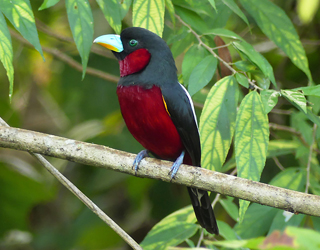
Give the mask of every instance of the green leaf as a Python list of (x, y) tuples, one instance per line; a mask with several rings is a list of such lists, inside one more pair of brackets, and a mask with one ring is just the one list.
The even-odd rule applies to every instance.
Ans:
[(147, 29), (155, 33), (161, 37), (163, 32), (164, 24), (165, 2), (164, 0), (134, 0), (133, 7), (133, 26), (138, 27), (142, 27)]
[(296, 149), (297, 150), (300, 145), (299, 143), (295, 141), (285, 140), (272, 140), (270, 141), (269, 141), (267, 158), (268, 157), (272, 157), (284, 155), (294, 153)]
[(303, 91), (303, 94), (309, 96), (316, 96), (320, 97), (320, 85), (318, 85), (314, 86), (303, 87), (292, 89), (293, 90), (298, 90)]
[(34, 16), (29, 0), (15, 0), (5, 1), (1, 0), (0, 3), (0, 10), (20, 33), (24, 38), (30, 42), (41, 55), (44, 60), (43, 52), (40, 44), (36, 26)]
[(235, 0), (222, 0), (225, 5), (226, 5), (236, 14), (249, 26), (249, 23), (245, 15), (244, 14), (238, 6), (234, 1)]
[[(265, 164), (269, 138), (269, 129), (268, 118), (264, 111), (264, 109), (260, 95), (255, 91), (253, 91), (245, 96), (240, 105), (236, 121), (235, 136), (235, 148), (238, 177), (245, 178), (256, 181), (260, 181), (260, 176)], [(240, 200), (240, 221), (242, 221), (246, 210), (249, 204), (247, 201)]]
[(121, 20), (126, 16), (132, 4), (132, 0), (123, 0), (121, 1), (120, 2), (121, 7), (120, 10), (121, 16)]
[(301, 168), (295, 168), (291, 167), (293, 168), (288, 168), (283, 171), (279, 173), (271, 180), (269, 184), (275, 186), (298, 191), (303, 191), (306, 181), (305, 174), (305, 170)]
[(38, 9), (40, 11), (44, 9), (46, 9), (53, 6), (59, 2), (61, 0), (44, 0), (42, 4)]
[(303, 214), (294, 215), (289, 213), (288, 215), (292, 217), (289, 218), (285, 215), (289, 212), (281, 210), (277, 212), (277, 213), (273, 220), (269, 230), (269, 233), (273, 232), (275, 230), (283, 231), (286, 227), (291, 226), (299, 226), (304, 218), (307, 216)]
[(205, 102), (203, 110), (200, 119), (200, 124), (199, 128), (201, 139), (201, 144), (202, 152), (201, 163), (202, 167), (212, 170), (219, 171), (225, 160), (231, 143), (234, 131), (236, 115), (236, 111), (238, 100), (238, 87), (234, 77), (232, 76), (228, 76), (218, 81), (211, 89)]
[(119, 1), (117, 0), (96, 0), (105, 17), (109, 24), (114, 30), (117, 34), (120, 34), (121, 32), (121, 5)]
[(277, 91), (273, 90), (264, 90), (260, 92), (261, 97), (264, 107), (265, 113), (268, 114), (274, 107), (277, 104), (278, 100), (278, 96), (281, 94)]
[(236, 224), (235, 229), (236, 233), (243, 239), (247, 239), (249, 238), (261, 236), (268, 232), (276, 213), (280, 210), (272, 207), (264, 206), (256, 203), (252, 203), (249, 207), (244, 219), (241, 224), (239, 223)]
[(240, 42), (235, 41), (233, 44), (235, 48), (245, 54), (249, 59), (251, 61), (258, 66), (265, 76), (269, 78), (276, 88), (276, 83), (272, 67), (266, 59), (259, 53), (254, 50), (253, 46), (244, 41), (240, 41)]
[(247, 77), (240, 73), (236, 73), (235, 75), (237, 82), (246, 88), (249, 88), (249, 82)]
[(0, 60), (2, 63), (6, 71), (8, 79), (9, 79), (9, 97), (11, 101), (11, 99), (13, 91), (14, 73), (13, 60), (13, 54), (12, 43), (10, 33), (7, 27), (7, 24), (1, 12), (0, 13)]
[(168, 245), (172, 247), (177, 245), (194, 235), (199, 228), (199, 226), (195, 224), (196, 219), (193, 210), (192, 206), (188, 206), (169, 215), (162, 220), (154, 226), (141, 243), (141, 247), (145, 250), (156, 250), (167, 249)]
[(193, 70), (201, 61), (201, 60), (209, 54), (208, 51), (201, 46), (197, 45), (194, 45), (185, 53), (184, 58), (182, 64), (182, 71), (183, 79), (185, 86), (189, 83), (189, 78)]
[(301, 110), (306, 114), (307, 113), (306, 100), (305, 96), (299, 91), (289, 90), (281, 90), (281, 94), (291, 103), (295, 106), (299, 108)]
[(251, 74), (251, 78), (256, 81), (257, 85), (261, 87), (261, 88), (265, 90), (268, 89), (269, 89), (270, 85), (270, 81), (268, 77), (267, 77), (260, 71), (252, 71), (250, 72)]
[(215, 0), (208, 0), (209, 2), (216, 12), (217, 12), (216, 3), (215, 5)]
[(188, 89), (189, 93), (191, 96), (193, 95), (204, 87), (209, 83), (213, 76), (216, 70), (217, 66), (217, 59), (211, 55), (209, 55), (203, 59), (193, 70), (190, 76), (189, 80)]
[(171, 0), (165, 0), (165, 5), (169, 13), (172, 23), (175, 25), (175, 12), (173, 4)]
[(236, 240), (237, 238), (237, 236), (235, 232), (227, 223), (223, 221), (217, 220), (217, 224), (219, 229), (219, 236), (221, 236), (227, 240)]
[(227, 198), (229, 199), (220, 199), (219, 201), (222, 206), (230, 216), (233, 220), (238, 221), (238, 217), (239, 213), (237, 205), (234, 202), (233, 204), (233, 199)]
[(82, 78), (84, 78), (86, 70), (89, 55), (93, 39), (93, 18), (90, 6), (88, 1), (76, 0), (65, 0), (67, 12), (69, 22), (73, 37), (82, 60), (82, 65), (83, 69)]
[(239, 0), (243, 6), (255, 20), (262, 31), (278, 46), (285, 52), (295, 65), (303, 71), (308, 77), (310, 81), (312, 81), (312, 77), (309, 69), (307, 57), (303, 47), (300, 41), (297, 33), (292, 23), (284, 11), (272, 2), (268, 0)]
[(175, 10), (178, 16), (180, 16), (181, 19), (188, 24), (195, 30), (200, 33), (204, 33), (208, 31), (207, 23), (200, 17), (200, 15), (193, 10), (192, 10), (178, 6), (175, 5)]
[(243, 38), (241, 37), (237, 34), (229, 30), (221, 28), (215, 28), (217, 29), (213, 29), (208, 31), (203, 35), (207, 35), (211, 34), (234, 39), (243, 41)]
[(214, 245), (221, 246), (225, 248), (232, 249), (237, 249), (241, 248), (250, 249), (258, 249), (261, 244), (262, 244), (265, 238), (266, 237), (260, 237), (258, 238), (254, 238), (246, 240), (239, 240), (221, 241), (205, 241), (207, 242)]
[(239, 69), (245, 72), (249, 72), (255, 70), (256, 70), (256, 66), (250, 62), (248, 61), (238, 61), (233, 64)]

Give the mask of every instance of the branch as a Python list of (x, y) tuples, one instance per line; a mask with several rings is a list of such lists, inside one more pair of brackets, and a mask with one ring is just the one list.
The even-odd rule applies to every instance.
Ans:
[[(33, 153), (29, 153), (34, 156), (56, 179), (70, 191), (80, 200), (103, 221), (121, 237), (135, 250), (142, 250), (139, 244), (132, 239), (123, 229), (119, 226), (108, 216), (94, 203), (84, 194), (71, 182), (63, 175), (40, 154)], [(10, 128), (8, 124), (0, 117), (0, 128)]]
[[(172, 162), (158, 160), (150, 158), (147, 158), (141, 161), (140, 167), (137, 176), (162, 180), (167, 182), (171, 182), (215, 192), (226, 195), (285, 210), (296, 213), (302, 213), (315, 216), (320, 216), (320, 196), (312, 195), (277, 187), (232, 176), (196, 167), (184, 165), (179, 169), (175, 179), (171, 180), (170, 175), (168, 175)], [(47, 155), (79, 163), (113, 170), (133, 175), (136, 173), (131, 167), (136, 155), (117, 150), (100, 145), (82, 142), (55, 136), (16, 128), (0, 127), (0, 146), (20, 150)]]
[[(216, 58), (228, 68), (232, 73), (232, 74), (236, 74), (237, 72), (235, 69), (230, 66), (230, 64), (225, 61), (214, 52), (214, 49), (216, 49), (216, 48), (212, 48), (203, 42), (200, 35), (199, 35), (193, 30), (191, 26), (182, 20), (181, 17), (176, 14), (175, 15), (175, 16), (180, 22), (181, 23), (189, 29), (191, 33), (195, 36), (198, 41), (200, 46), (202, 46), (206, 49)], [(251, 79), (247, 77), (249, 84), (255, 88), (256, 89), (263, 90), (263, 89), (256, 85)]]
[[(50, 54), (64, 62), (73, 68), (81, 72), (83, 71), (82, 65), (71, 57), (55, 48), (51, 48), (42, 46), (43, 51), (44, 51), (49, 54)], [(100, 70), (95, 69), (90, 67), (87, 67), (86, 72), (87, 74), (95, 76), (106, 80), (109, 81), (117, 83), (119, 81), (119, 77), (108, 74)], [(31, 44), (16, 32), (10, 29), (10, 32), (11, 36), (18, 40), (20, 42), (26, 45), (31, 48), (35, 48)]]
[[(276, 130), (286, 131), (291, 133), (298, 137), (301, 142), (302, 142), (308, 149), (310, 146), (304, 138), (300, 132), (291, 127), (286, 126), (273, 123), (269, 123), (269, 128)], [(320, 150), (316, 148), (311, 147), (311, 150), (317, 152), (315, 153), (320, 154)]]

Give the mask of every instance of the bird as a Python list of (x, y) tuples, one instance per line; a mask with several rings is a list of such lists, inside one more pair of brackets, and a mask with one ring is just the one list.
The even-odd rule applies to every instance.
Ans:
[[(133, 163), (134, 170), (138, 171), (140, 161), (151, 154), (157, 158), (174, 162), (169, 173), (174, 178), (181, 164), (185, 164), (200, 167), (201, 161), (201, 152), (200, 139), (196, 115), (191, 97), (185, 87), (179, 83), (176, 65), (171, 51), (167, 44), (160, 36), (144, 28), (138, 27), (124, 28), (120, 35), (112, 34), (103, 35), (96, 38), (93, 42), (110, 50), (119, 61), (120, 75), (116, 90), (122, 115), (128, 129), (133, 136), (145, 149), (138, 153)], [(197, 219), (201, 227), (205, 228), (209, 233), (218, 235), (219, 231), (209, 196), (207, 191), (191, 187), (187, 187), (193, 208)]]

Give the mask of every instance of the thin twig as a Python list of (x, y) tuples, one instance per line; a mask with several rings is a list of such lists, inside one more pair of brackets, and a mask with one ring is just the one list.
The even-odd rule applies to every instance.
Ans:
[[(76, 196), (80, 200), (93, 212), (103, 221), (108, 225), (134, 249), (142, 250), (139, 244), (132, 239), (124, 230), (120, 227), (108, 216), (94, 203), (83, 193), (71, 182), (63, 175), (40, 154), (30, 153), (33, 156), (54, 176), (57, 180)], [(10, 127), (4, 120), (0, 117), (0, 126)]]
[[(83, 69), (81, 64), (79, 63), (71, 57), (63, 53), (57, 49), (55, 48), (50, 48), (42, 46), (43, 51), (52, 55), (56, 57), (78, 71), (82, 72)], [(110, 74), (108, 74), (100, 70), (95, 69), (90, 67), (87, 67), (86, 72), (87, 74), (95, 76), (106, 80), (109, 81), (117, 83), (119, 81), (119, 77), (114, 76)], [(10, 33), (12, 37), (13, 37), (22, 43), (28, 46), (28, 47), (33, 48), (33, 45), (32, 45), (26, 40), (16, 32), (10, 29)]]
[(270, 113), (278, 114), (283, 115), (290, 115), (294, 112), (291, 110), (283, 110), (275, 108), (271, 110)]
[[(291, 133), (298, 137), (298, 138), (303, 144), (305, 146), (309, 148), (310, 146), (307, 142), (303, 137), (301, 133), (293, 128), (286, 126), (273, 123), (269, 123), (269, 127), (275, 130), (277, 130), (286, 131)], [(312, 150), (319, 154), (320, 154), (320, 150), (316, 148), (313, 148)]]
[[(75, 44), (75, 43), (72, 37), (64, 36), (60, 34), (60, 33), (53, 30), (39, 19), (37, 19), (36, 22), (37, 29), (42, 32), (48, 35), (49, 36), (64, 42), (73, 44), (74, 46)], [(93, 46), (90, 51), (101, 56), (103, 56), (107, 58), (115, 59), (115, 58), (109, 50), (101, 49), (97, 46)]]
[(310, 171), (312, 156), (313, 150), (314, 152), (313, 148), (315, 141), (317, 128), (317, 124), (314, 124), (313, 129), (312, 141), (309, 148), (309, 153), (307, 166), (306, 171), (307, 171), (306, 186), (305, 193), (308, 193), (309, 188), (310, 184)]
[(282, 165), (277, 157), (272, 157), (272, 158), (277, 166), (281, 171), (284, 171), (285, 169)]
[[(234, 74), (238, 73), (237, 72), (234, 68), (231, 67), (229, 63), (225, 61), (220, 57), (212, 50), (215, 50), (206, 44), (201, 40), (201, 36), (196, 33), (189, 24), (188, 24), (181, 19), (181, 17), (176, 14), (175, 13), (175, 17), (185, 26), (189, 29), (191, 33), (195, 36), (198, 41), (200, 46), (202, 46), (208, 50), (211, 54), (221, 62)], [(255, 88), (255, 89), (264, 90), (258, 86), (249, 78), (248, 79), (249, 84)]]

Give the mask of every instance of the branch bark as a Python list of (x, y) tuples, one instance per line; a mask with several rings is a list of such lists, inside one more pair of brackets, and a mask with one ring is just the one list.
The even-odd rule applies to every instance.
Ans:
[[(94, 203), (83, 193), (71, 182), (54, 167), (41, 155), (36, 153), (30, 152), (30, 154), (34, 156), (55, 178), (71, 192), (89, 208), (93, 212), (104, 222), (108, 225), (121, 237), (135, 250), (143, 250), (137, 242), (136, 242), (119, 226), (108, 216)], [(8, 128), (10, 128), (8, 124), (0, 117), (0, 130), (2, 126)]]
[[(172, 163), (151, 158), (145, 158), (141, 163), (137, 176), (162, 180), (162, 181), (171, 182), (207, 190), (226, 195), (285, 210), (296, 213), (301, 213), (316, 216), (320, 216), (320, 196), (312, 195), (277, 187), (208, 170), (201, 168), (184, 165), (180, 167), (175, 179), (171, 180), (168, 174)], [(106, 147), (51, 135), (16, 128), (0, 127), (0, 147), (10, 148), (20, 150), (51, 156), (79, 163), (113, 170), (133, 175), (135, 175), (132, 165), (136, 155)]]

